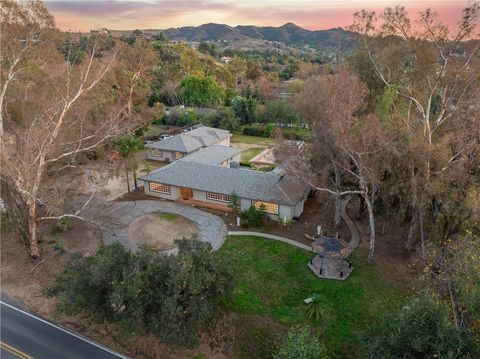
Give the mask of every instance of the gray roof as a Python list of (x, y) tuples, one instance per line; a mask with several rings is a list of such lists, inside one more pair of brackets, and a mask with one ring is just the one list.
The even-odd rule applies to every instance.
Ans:
[(184, 153), (189, 153), (197, 150), (202, 147), (208, 146), (214, 144), (231, 136), (230, 131), (207, 127), (200, 127), (195, 129), (160, 141), (156, 141), (152, 143), (145, 145), (145, 147), (162, 150), (183, 152)]
[(227, 138), (232, 136), (229, 131), (215, 128), (203, 126), (187, 132), (186, 131), (185, 135), (190, 136), (194, 138), (198, 141), (204, 146), (209, 146)]
[(161, 183), (180, 187), (184, 187), (202, 191), (211, 192), (229, 195), (234, 192), (241, 198), (291, 205), (298, 203), (309, 188), (308, 184), (299, 178), (271, 173), (260, 172), (249, 170), (212, 165), (183, 161), (176, 161), (172, 163), (156, 170), (147, 175), (140, 178), (141, 180)]
[(207, 164), (216, 165), (220, 165), (225, 161), (239, 154), (241, 151), (240, 149), (226, 146), (212, 145), (201, 149), (181, 159), (183, 161), (193, 162)]
[(184, 153), (189, 153), (193, 151), (197, 150), (203, 146), (199, 141), (189, 136), (183, 135), (185, 134), (180, 134), (160, 141), (156, 141), (152, 143), (145, 145), (145, 147), (157, 149), (162, 150), (172, 151), (176, 151)]

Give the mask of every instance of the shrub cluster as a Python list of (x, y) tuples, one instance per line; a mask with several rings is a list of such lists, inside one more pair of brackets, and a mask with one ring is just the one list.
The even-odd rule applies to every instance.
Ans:
[(246, 210), (241, 213), (242, 227), (248, 228), (251, 227), (261, 227), (266, 216), (266, 214), (263, 210), (259, 209), (252, 205)]
[(213, 320), (217, 313), (221, 301), (231, 294), (233, 278), (229, 268), (220, 257), (211, 252), (209, 244), (194, 239), (190, 241), (184, 240), (178, 242), (179, 252), (176, 256), (160, 256), (150, 251), (130, 252), (118, 243), (102, 247), (94, 256), (74, 259), (52, 287), (47, 290), (47, 295), (58, 297), (57, 310), (70, 315), (85, 312), (98, 321), (111, 321), (120, 324), (126, 334), (153, 333), (169, 345), (190, 346), (196, 344), (198, 330)]

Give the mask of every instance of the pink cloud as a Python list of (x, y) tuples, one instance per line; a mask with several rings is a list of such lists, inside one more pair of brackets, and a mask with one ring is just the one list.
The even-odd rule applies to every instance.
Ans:
[[(59, 1), (46, 1), (46, 5), (55, 17), (60, 28), (86, 31), (93, 28), (104, 27), (113, 29), (160, 28), (187, 26), (194, 26), (209, 22), (226, 23), (233, 26), (238, 24), (268, 26), (278, 26), (288, 22), (293, 22), (300, 26), (313, 30), (347, 26), (352, 23), (352, 14), (361, 9), (363, 4), (368, 9), (369, 2), (357, 5), (351, 1), (317, 2), (280, 2), (276, 1), (266, 2), (237, 2), (188, 0), (182, 1), (150, 1), (146, 0), (136, 1), (99, 0), (95, 1), (67, 0)], [(468, 2), (445, 0), (447, 1), (429, 2), (417, 1), (406, 7), (413, 18), (422, 10), (429, 6), (437, 12), (440, 20), (453, 28), (460, 17), (461, 10)], [(385, 3), (393, 7), (396, 3), (385, 1), (369, 3), (375, 5), (374, 11), (381, 12)]]

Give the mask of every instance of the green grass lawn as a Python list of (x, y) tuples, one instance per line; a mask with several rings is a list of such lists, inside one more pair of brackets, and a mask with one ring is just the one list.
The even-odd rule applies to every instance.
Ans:
[[(236, 280), (233, 298), (224, 304), (227, 309), (240, 313), (267, 316), (287, 325), (306, 323), (320, 328), (332, 357), (337, 358), (349, 357), (357, 344), (359, 335), (365, 328), (379, 319), (386, 313), (398, 309), (405, 301), (407, 296), (394, 286), (387, 283), (376, 273), (373, 267), (366, 264), (366, 253), (356, 250), (353, 260), (354, 270), (350, 277), (344, 281), (320, 280), (307, 267), (311, 253), (283, 243), (259, 237), (236, 236), (229, 237), (218, 253), (231, 263), (235, 272)], [(320, 294), (325, 302), (324, 317), (318, 322), (306, 318), (304, 313), (305, 305), (303, 301), (315, 293)]]
[(273, 138), (269, 138), (243, 135), (235, 132), (231, 138), (231, 142), (234, 143), (240, 143), (256, 145), (267, 147), (275, 146), (276, 142)]
[(241, 153), (241, 161), (243, 162), (247, 162), (253, 158), (264, 150), (264, 148), (255, 147), (246, 150)]

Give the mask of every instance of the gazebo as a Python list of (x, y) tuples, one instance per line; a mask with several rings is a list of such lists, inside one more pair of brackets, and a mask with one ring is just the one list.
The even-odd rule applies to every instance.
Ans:
[(334, 237), (328, 237), (321, 234), (315, 236), (312, 245), (312, 253), (317, 254), (313, 256), (308, 264), (309, 268), (320, 278), (343, 280), (349, 276), (353, 269), (351, 264), (344, 259), (351, 254), (352, 249), (345, 244), (338, 236)]

